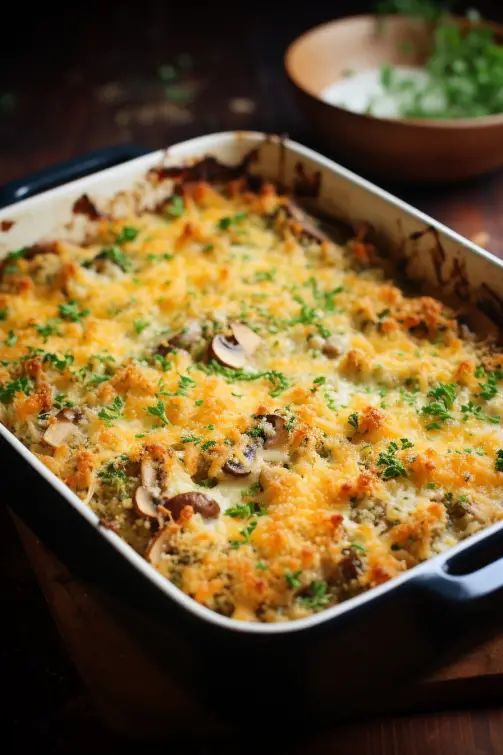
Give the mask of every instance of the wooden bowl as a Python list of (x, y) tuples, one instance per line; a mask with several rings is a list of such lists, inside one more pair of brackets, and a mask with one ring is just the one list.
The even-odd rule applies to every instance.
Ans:
[[(330, 152), (362, 172), (390, 180), (441, 182), (472, 177), (503, 166), (503, 114), (459, 119), (391, 119), (352, 112), (342, 107), (326, 103), (321, 98), (322, 91), (330, 84), (347, 77), (348, 70), (355, 72), (379, 67), (383, 64), (421, 66), (431, 49), (433, 28), (428, 22), (399, 16), (384, 16), (362, 15), (325, 23), (306, 32), (291, 44), (285, 55), (285, 68), (297, 94), (299, 103), (309, 122)], [(502, 27), (490, 24), (499, 39), (503, 39)], [(457, 23), (468, 24), (463, 19)]]

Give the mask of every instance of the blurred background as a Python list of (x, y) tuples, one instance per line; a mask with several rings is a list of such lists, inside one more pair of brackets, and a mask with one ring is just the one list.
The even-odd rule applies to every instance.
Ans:
[[(375, 3), (358, 0), (313, 0), (287, 3), (263, 2), (246, 3), (214, 1), (201, 3), (179, 0), (107, 3), (90, 0), (84, 4), (76, 3), (10, 7), (3, 24), (0, 76), (0, 181), (4, 181), (100, 146), (131, 140), (153, 149), (208, 132), (229, 129), (255, 129), (278, 133), (286, 133), (311, 146), (318, 146), (298, 114), (281, 64), (286, 47), (294, 38), (312, 26), (334, 18), (373, 10)], [(503, 10), (502, 0), (478, 0), (453, 3), (456, 13), (475, 6), (485, 17), (501, 21)]]

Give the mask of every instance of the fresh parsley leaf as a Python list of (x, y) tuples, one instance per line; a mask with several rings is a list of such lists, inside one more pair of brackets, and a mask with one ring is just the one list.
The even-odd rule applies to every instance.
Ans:
[(123, 244), (123, 243), (135, 240), (139, 233), (139, 230), (133, 227), (129, 226), (124, 226), (116, 238), (116, 243), (119, 244)]
[(56, 369), (61, 372), (62, 372), (74, 362), (74, 357), (72, 354), (68, 353), (61, 357), (58, 357), (58, 355), (53, 353), (46, 353), (44, 356), (43, 361), (52, 365)]
[(119, 246), (113, 244), (113, 246), (102, 249), (95, 259), (107, 259), (118, 267), (124, 272), (128, 272), (132, 267), (132, 262)]
[(59, 318), (53, 318), (45, 324), (35, 324), (34, 327), (37, 332), (43, 339), (45, 344), (51, 335), (59, 335), (60, 333), (58, 329), (60, 322)]
[(232, 216), (227, 216), (220, 219), (217, 224), (219, 229), (223, 230), (227, 230), (233, 225), (240, 224), (246, 219), (247, 215), (245, 212), (239, 212)]
[(183, 214), (185, 209), (185, 205), (183, 197), (175, 194), (171, 198), (166, 211), (170, 218), (178, 218)]
[(62, 318), (66, 320), (74, 322), (78, 322), (82, 319), (90, 314), (90, 309), (80, 309), (80, 306), (76, 300), (72, 300), (59, 306), (59, 313)]
[(305, 592), (301, 595), (297, 596), (297, 600), (302, 603), (305, 607), (314, 611), (318, 611), (327, 606), (330, 601), (330, 596), (327, 583), (323, 580), (313, 580)]
[(384, 467), (381, 473), (382, 478), (385, 480), (408, 475), (402, 461), (396, 458), (396, 453), (398, 449), (398, 444), (393, 441), (388, 444), (387, 450), (380, 453), (377, 460), (377, 465)]
[(288, 588), (292, 590), (299, 589), (302, 585), (301, 574), (302, 576), (302, 570), (300, 569), (293, 572), (287, 571), (283, 574)]
[(357, 412), (354, 412), (348, 416), (348, 424), (349, 424), (356, 430), (358, 429), (359, 421), (359, 416)]
[(160, 399), (158, 399), (155, 405), (147, 408), (147, 413), (157, 418), (161, 421), (162, 425), (169, 425), (169, 420), (166, 415), (165, 410), (165, 406), (164, 402)]
[(26, 395), (28, 395), (32, 392), (34, 385), (33, 383), (27, 376), (22, 376), (7, 384), (0, 386), (0, 402), (7, 404), (11, 402), (17, 392), (22, 392)]
[(496, 453), (496, 457), (495, 466), (496, 471), (503, 472), (503, 449), (499, 449)]
[(6, 337), (5, 341), (5, 345), (11, 347), (16, 345), (18, 339), (16, 333), (12, 329), (8, 331), (7, 339)]
[(149, 325), (149, 321), (139, 319), (134, 321), (133, 322), (133, 326), (137, 334), (141, 334)]
[(112, 403), (108, 406), (101, 409), (98, 414), (98, 417), (103, 420), (106, 424), (110, 426), (114, 420), (120, 419), (125, 405), (124, 399), (120, 396), (116, 396)]

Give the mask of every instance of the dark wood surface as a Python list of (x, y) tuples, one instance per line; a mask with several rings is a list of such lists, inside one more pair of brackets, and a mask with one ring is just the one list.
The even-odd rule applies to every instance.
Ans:
[[(289, 135), (310, 146), (319, 147), (296, 111), (282, 69), (281, 58), (286, 45), (304, 29), (338, 15), (367, 10), (367, 2), (308, 2), (298, 8), (258, 3), (240, 9), (236, 3), (186, 3), (155, 2), (108, 4), (94, 2), (62, 8), (49, 4), (35, 12), (14, 8), (9, 23), (3, 18), (2, 63), (0, 67), (0, 183), (98, 147), (128, 141), (155, 148), (211, 131), (250, 128)], [(8, 752), (25, 752), (35, 745), (41, 753), (113, 752), (130, 748), (102, 729), (78, 677), (68, 661), (9, 520), (2, 510), (0, 514), (0, 559), (6, 579), (3, 590), (0, 666), (6, 697), (0, 717)], [(465, 709), (386, 717), (340, 725), (287, 748), (292, 753), (342, 753), (349, 755), (491, 754), (503, 753), (503, 711), (493, 702), (472, 698)], [(389, 179), (381, 184), (467, 236), (476, 236), (490, 249), (503, 257), (503, 172), (463, 184), (438, 187), (395, 186), (391, 165)], [(179, 87), (166, 92), (158, 70), (188, 52), (194, 65)], [(206, 743), (196, 746), (195, 752), (231, 751), (231, 743)], [(477, 4), (496, 20), (503, 20), (499, 1)], [(180, 743), (171, 752), (194, 751)], [(350, 157), (342, 155), (341, 161), (350, 165)]]

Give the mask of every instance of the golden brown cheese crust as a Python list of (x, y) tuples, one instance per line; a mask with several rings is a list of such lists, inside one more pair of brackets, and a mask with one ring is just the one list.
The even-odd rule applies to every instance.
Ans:
[(272, 185), (253, 193), (242, 180), (218, 188), (199, 181), (181, 187), (155, 211), (116, 220), (98, 218), (96, 234), (82, 247), (61, 241), (11, 252), (0, 269), (0, 418), (34, 453), (120, 535), (185, 592), (211, 609), (241, 620), (279, 621), (309, 615), (391, 578), (501, 518), (502, 440), (501, 356), (489, 347), (460, 337), (453, 313), (431, 297), (407, 297), (381, 273), (378, 251), (360, 234), (343, 247), (324, 239)]

